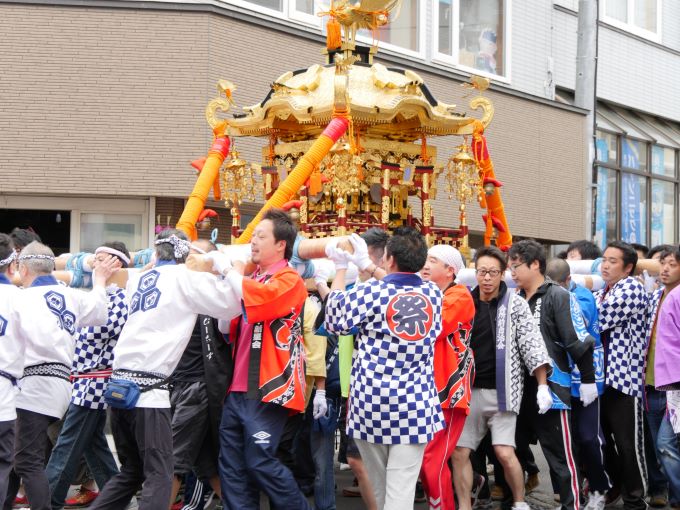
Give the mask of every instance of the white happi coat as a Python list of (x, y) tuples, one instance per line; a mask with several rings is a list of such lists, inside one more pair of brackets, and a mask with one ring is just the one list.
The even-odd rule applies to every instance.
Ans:
[[(191, 271), (185, 265), (160, 262), (153, 269), (131, 276), (125, 292), (128, 302), (128, 318), (114, 350), (113, 370), (125, 370), (152, 373), (166, 378), (174, 371), (186, 347), (199, 313), (228, 321), (241, 314), (240, 301), (227, 280), (208, 273)], [(136, 407), (155, 408), (170, 408), (168, 390), (152, 389), (141, 394)]]
[[(31, 285), (18, 293), (16, 310), (20, 324), (18, 334), (26, 344), (24, 368), (49, 363), (57, 363), (64, 365), (67, 375), (70, 371), (75, 348), (75, 335), (79, 327), (104, 325), (108, 320), (108, 301), (104, 287), (96, 287), (89, 292), (62, 286), (52, 275), (37, 277)], [(68, 407), (72, 388), (69, 380), (51, 376), (24, 376), (19, 383), (20, 392), (16, 401), (16, 408), (58, 418), (63, 417)]]
[[(3, 273), (0, 277), (0, 369), (18, 380), (23, 374), (25, 344), (17, 334), (18, 320), (15, 310), (15, 306), (20, 290), (11, 283)], [(15, 386), (9, 378), (0, 376), (0, 421), (10, 421), (16, 418), (15, 400), (17, 391)]]

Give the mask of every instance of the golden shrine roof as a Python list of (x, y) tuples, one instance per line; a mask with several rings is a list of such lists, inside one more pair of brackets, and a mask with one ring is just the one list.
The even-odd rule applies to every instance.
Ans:
[[(228, 121), (230, 134), (236, 136), (267, 136), (274, 131), (280, 139), (288, 141), (301, 140), (317, 137), (332, 118), (334, 108), (345, 101), (356, 128), (370, 138), (407, 141), (427, 136), (462, 135), (471, 133), (473, 118), (456, 111), (455, 106), (437, 101), (428, 89), (421, 77), (413, 71), (386, 67), (378, 63), (356, 62), (350, 65), (313, 65), (306, 69), (286, 72), (275, 80), (267, 97), (258, 104), (243, 108), (244, 114), (236, 114)], [(471, 108), (482, 108), (482, 122), (486, 125), (493, 115), (493, 106), (484, 97), (477, 97), (471, 103)]]

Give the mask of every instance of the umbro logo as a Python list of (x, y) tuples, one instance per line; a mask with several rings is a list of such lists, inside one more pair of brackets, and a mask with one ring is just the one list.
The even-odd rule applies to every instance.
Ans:
[(268, 444), (270, 443), (269, 439), (271, 436), (270, 434), (264, 431), (260, 431), (252, 435), (252, 437), (256, 438), (255, 444)]

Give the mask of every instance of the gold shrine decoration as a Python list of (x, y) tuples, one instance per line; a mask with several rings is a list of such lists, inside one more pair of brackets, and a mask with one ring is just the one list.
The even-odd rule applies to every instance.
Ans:
[[(467, 234), (466, 206), (476, 195), (488, 209), (494, 222), (502, 213), (497, 204), (499, 182), (494, 180), (483, 137), (484, 129), (493, 117), (493, 105), (487, 98), (479, 96), (471, 100), (468, 108), (482, 113), (476, 119), (451, 104), (438, 101), (427, 87), (424, 79), (412, 70), (387, 67), (371, 60), (378, 48), (355, 48), (355, 32), (360, 29), (376, 30), (396, 14), (402, 0), (331, 0), (327, 15), (331, 19), (326, 63), (286, 72), (274, 80), (264, 100), (228, 118), (224, 115), (232, 105), (231, 95), (235, 88), (228, 80), (219, 82), (220, 96), (209, 103), (206, 109), (208, 123), (233, 139), (247, 136), (266, 138), (261, 168), (265, 205), (235, 241), (240, 244), (249, 242), (254, 228), (266, 210), (293, 201), (298, 204), (300, 230), (314, 239), (339, 233), (360, 232), (375, 225), (390, 230), (402, 225), (409, 225), (420, 230), (430, 243), (452, 243), (460, 246)], [(254, 165), (242, 160), (233, 149), (222, 166), (216, 189), (223, 183), (225, 204), (233, 211), (232, 237), (240, 234), (239, 203), (255, 199)], [(436, 225), (436, 195), (442, 170), (449, 195), (460, 203), (460, 221), (458, 225)], [(446, 165), (437, 162), (437, 151), (432, 139), (448, 136), (465, 137)], [(481, 93), (491, 84), (487, 78), (472, 77), (469, 86)], [(412, 215), (411, 200), (421, 201), (421, 218)]]
[(384, 229), (389, 225), (390, 207), (390, 168), (386, 166), (383, 170), (381, 192), (381, 223)]
[(188, 199), (182, 214), (176, 226), (177, 229), (184, 231), (191, 240), (196, 240), (198, 236), (196, 225), (198, 218), (205, 206), (210, 189), (214, 186), (219, 176), (219, 169), (229, 152), (230, 146), (230, 141), (226, 133), (228, 126), (226, 121), (217, 119), (215, 113), (218, 109), (226, 113), (233, 104), (232, 93), (236, 88), (234, 84), (226, 80), (219, 80), (217, 89), (224, 94), (225, 98), (217, 98), (210, 102), (206, 108), (206, 118), (213, 131), (215, 137), (213, 143), (193, 189)]
[(230, 157), (224, 165), (222, 175), (225, 200), (225, 206), (228, 208), (238, 208), (244, 199), (250, 201), (254, 201), (256, 196), (255, 187), (255, 166), (240, 158), (237, 150), (231, 149)]
[(324, 157), (331, 149), (335, 143), (345, 132), (349, 125), (348, 118), (339, 117), (332, 120), (323, 133), (310, 149), (300, 160), (293, 171), (289, 175), (246, 228), (240, 237), (235, 242), (239, 244), (244, 244), (250, 242), (253, 231), (266, 210), (273, 207), (280, 207), (298, 192)]
[(445, 177), (450, 200), (454, 197), (463, 204), (469, 202), (474, 197), (478, 196), (482, 188), (482, 184), (478, 166), (470, 150), (466, 140), (463, 145), (457, 147), (458, 152), (450, 158), (447, 164)]
[[(459, 222), (461, 228), (467, 227), (466, 204), (472, 200), (472, 198), (480, 196), (482, 188), (482, 180), (479, 168), (475, 159), (471, 153), (466, 138), (462, 146), (457, 147), (458, 152), (451, 157), (447, 164), (445, 178), (450, 200), (454, 195), (459, 204)], [(462, 238), (460, 248), (467, 257), (469, 254), (467, 232)]]
[[(402, 0), (362, 0), (358, 2), (353, 2), (349, 0), (331, 0), (330, 6), (326, 12), (321, 12), (318, 16), (329, 16), (330, 20), (327, 25), (327, 48), (331, 50), (339, 48), (346, 50), (355, 50), (357, 31), (364, 29), (369, 30), (373, 33), (374, 41), (377, 45), (376, 32), (378, 28), (387, 24), (389, 20), (390, 11), (395, 11), (395, 17), (398, 16)], [(344, 28), (344, 36), (341, 37), (340, 28)]]
[(233, 91), (236, 91), (236, 86), (231, 82), (227, 80), (219, 80), (217, 85), (218, 91), (222, 92), (225, 96), (225, 98), (219, 97), (210, 101), (206, 107), (205, 114), (208, 123), (214, 130), (223, 121), (217, 118), (216, 112), (219, 111), (226, 113), (234, 104), (232, 98)]

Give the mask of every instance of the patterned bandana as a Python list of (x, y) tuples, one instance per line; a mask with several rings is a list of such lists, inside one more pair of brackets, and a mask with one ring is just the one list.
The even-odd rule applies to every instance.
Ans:
[(17, 260), (21, 261), (24, 260), (32, 259), (49, 260), (53, 262), (54, 262), (55, 258), (54, 256), (42, 254), (20, 254)]
[(0, 260), (0, 266), (4, 266), (8, 265), (16, 259), (16, 252), (12, 251), (10, 255), (7, 258)]
[(155, 240), (155, 245), (167, 243), (172, 245), (174, 249), (174, 255), (176, 259), (179, 259), (186, 255), (190, 253), (191, 244), (189, 241), (181, 239), (174, 234), (166, 238)]

